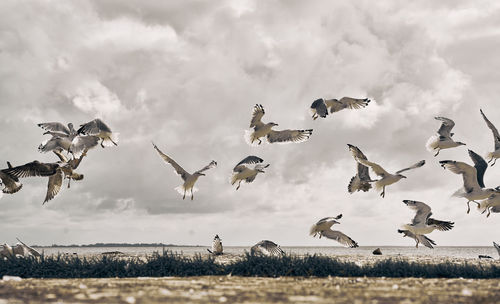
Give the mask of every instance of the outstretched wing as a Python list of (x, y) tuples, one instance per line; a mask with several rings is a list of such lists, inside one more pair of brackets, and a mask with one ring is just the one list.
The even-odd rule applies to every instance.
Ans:
[(312, 103), (310, 108), (316, 111), (316, 112), (320, 117), (325, 118), (328, 114), (328, 110), (324, 100), (322, 99), (317, 99)]
[(88, 135), (90, 136), (76, 136), (73, 140), (70, 147), (69, 151), (76, 157), (80, 156), (84, 150), (88, 150), (98, 145), (100, 138), (96, 136)]
[(44, 204), (55, 197), (59, 192), (61, 188), (63, 179), (63, 173), (61, 169), (58, 169), (56, 174), (54, 174), (49, 177), (46, 196), (44, 201), (43, 204)]
[(493, 134), (494, 140), (494, 144), (495, 150), (496, 150), (500, 149), (500, 136), (499, 132), (495, 126), (491, 123), (485, 115), (481, 109), (480, 112), (488, 127), (491, 130)]
[(451, 138), (451, 131), (455, 124), (453, 120), (443, 117), (435, 117), (436, 120), (438, 120), (442, 121), (442, 123), (438, 131), (437, 132), (439, 135), (444, 137)]
[(27, 245), (18, 238), (16, 236), (16, 238), (23, 246), (23, 247), (29, 251), (29, 253), (36, 257), (40, 257), (41, 255), (38, 251)]
[(477, 176), (477, 180), (480, 187), (483, 188), (485, 187), (484, 182), (484, 175), (488, 165), (484, 159), (481, 156), (469, 149), (468, 152), (470, 157), (474, 163), (474, 167), (476, 170)]
[(255, 127), (260, 127), (264, 124), (261, 121), (261, 119), (265, 113), (263, 106), (259, 104), (256, 104), (254, 107), (252, 115), (251, 123), (250, 124), (250, 128)]
[(17, 192), (21, 189), (23, 185), (19, 182), (18, 178), (14, 176), (12, 176), (2, 171), (0, 171), (0, 186), (3, 182), (4, 187), (2, 190), (3, 193), (12, 194)]
[(4, 172), (17, 178), (22, 178), (40, 176), (49, 176), (55, 174), (59, 166), (57, 163), (41, 163), (37, 161), (33, 161), (24, 165), (19, 166), (3, 170)]
[(416, 201), (405, 200), (404, 203), (411, 209), (415, 211), (416, 211), (416, 213), (412, 221), (412, 225), (417, 225), (421, 223), (425, 224), (432, 213), (431, 212), (431, 208), (426, 204), (422, 202)]
[(449, 160), (440, 161), (441, 166), (446, 169), (447, 169), (456, 174), (461, 174), (463, 178), (464, 186), (466, 192), (470, 192), (476, 189), (480, 189), (477, 178), (477, 173), (475, 168), (465, 163), (461, 162), (453, 161)]
[(286, 130), (278, 131), (272, 130), (268, 133), (267, 138), (270, 143), (291, 143), (293, 142), (298, 143), (306, 141), (312, 134), (312, 128), (307, 130)]
[(437, 225), (437, 229), (441, 231), (447, 231), (452, 229), (454, 225), (454, 222), (444, 221), (437, 220), (432, 218), (428, 218), (427, 223), (429, 225)]
[(161, 151), (159, 149), (154, 143), (152, 143), (154, 148), (165, 162), (169, 163), (174, 169), (177, 174), (185, 181), (190, 174), (186, 171), (171, 158), (165, 154)]
[(254, 253), (261, 253), (267, 256), (280, 256), (285, 254), (283, 250), (281, 249), (279, 245), (271, 241), (267, 240), (263, 240), (257, 244), (252, 247)]
[(352, 239), (343, 233), (339, 231), (329, 230), (325, 230), (320, 232), (322, 236), (332, 239), (347, 247), (354, 248), (359, 247), (357, 243)]
[(382, 177), (388, 175), (389, 173), (379, 165), (375, 163), (369, 161), (365, 159), (360, 159), (356, 158), (357, 161), (363, 165), (371, 168), (376, 175)]
[(39, 123), (38, 126), (47, 131), (57, 132), (61, 132), (67, 135), (70, 135), (70, 131), (68, 127), (67, 127), (61, 123), (57, 122), (49, 122), (47, 123)]
[(233, 171), (236, 171), (237, 167), (241, 166), (239, 165), (256, 164), (264, 162), (262, 161), (264, 160), (256, 156), (248, 156), (242, 160), (234, 167)]
[(110, 128), (101, 120), (97, 118), (87, 123), (80, 125), (80, 127), (77, 132), (78, 134), (89, 135), (97, 135), (102, 132), (107, 132), (111, 133), (112, 132)]
[(339, 100), (335, 99), (325, 100), (326, 105), (330, 108), (330, 113), (338, 112), (339, 111), (343, 109), (349, 108), (350, 109), (357, 109), (366, 107), (370, 101), (368, 98), (360, 99), (353, 98), (349, 97), (344, 97)]
[(213, 168), (217, 167), (217, 162), (213, 160), (210, 163), (201, 169), (195, 172), (196, 173), (201, 173), (210, 169)]
[(423, 160), (407, 168), (402, 169), (396, 172), (396, 174), (399, 174), (405, 171), (418, 168), (423, 166), (424, 164), (425, 166), (425, 160)]

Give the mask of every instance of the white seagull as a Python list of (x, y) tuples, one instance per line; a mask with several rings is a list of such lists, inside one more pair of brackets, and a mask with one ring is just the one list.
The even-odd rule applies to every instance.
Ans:
[(493, 162), (492, 166), (495, 164), (497, 159), (500, 158), (500, 136), (499, 132), (495, 126), (491, 123), (485, 115), (481, 109), (480, 112), (488, 127), (492, 132), (493, 133), (494, 141), (494, 151), (488, 153), (487, 158), (489, 158), (488, 163)]
[(339, 100), (335, 99), (325, 99), (321, 98), (314, 101), (311, 105), (312, 118), (315, 120), (319, 117), (325, 118), (328, 114), (328, 108), (330, 109), (330, 113), (338, 112), (344, 109), (358, 109), (366, 107), (370, 102), (369, 98), (359, 99), (348, 97), (343, 97)]
[(103, 147), (113, 145), (117, 146), (118, 137), (118, 133), (113, 133), (109, 127), (108, 127), (101, 119), (97, 118), (89, 122), (81, 125), (77, 132), (79, 134), (99, 137), (101, 140), (101, 146)]
[(49, 140), (45, 141), (39, 145), (38, 150), (41, 152), (60, 151), (64, 150), (76, 157), (80, 157), (82, 151), (90, 149), (98, 145), (99, 137), (93, 136), (81, 136), (74, 129), (72, 123), (69, 123), (67, 127), (58, 122), (49, 122), (47, 123), (41, 123), (37, 125), (45, 130), (44, 136), (47, 134), (52, 136)]
[(500, 187), (495, 188), (499, 193), (497, 193), (490, 195), (487, 199), (480, 201), (477, 208), (483, 215), (486, 211), (487, 213), (487, 217), (489, 217), (491, 213), (491, 212), (496, 213), (500, 213)]
[(424, 235), (417, 235), (411, 232), (412, 231), (397, 229), (398, 233), (402, 233), (403, 235), (403, 237), (408, 237), (412, 238), (416, 241), (416, 245), (417, 249), (420, 243), (427, 247), (431, 249), (433, 249), (433, 245), (436, 245), (436, 243), (431, 239)]
[(454, 133), (450, 133), (455, 124), (453, 120), (443, 117), (435, 117), (436, 121), (437, 120), (443, 121), (436, 135), (431, 136), (427, 142), (426, 147), (429, 152), (437, 151), (434, 156), (437, 156), (441, 150), (456, 147), (466, 144), (462, 142), (457, 142), (452, 139)]
[(279, 245), (271, 241), (267, 240), (263, 240), (251, 247), (251, 251), (250, 249), (252, 255), (274, 256), (281, 256), (285, 255), (285, 252), (281, 249)]
[(500, 193), (500, 191), (495, 189), (489, 188), (484, 189), (483, 178), (487, 165), (484, 159), (469, 149), (469, 155), (475, 164), (475, 168), (463, 162), (459, 162), (450, 160), (444, 160), (439, 162), (444, 169), (447, 169), (456, 174), (462, 174), (464, 186), (455, 192), (452, 196), (459, 197), (463, 197), (467, 199), (467, 207), (468, 205), (467, 213), (470, 213), (470, 202), (472, 201), (481, 206), (476, 200), (481, 200), (486, 199), (492, 195)]
[(186, 171), (171, 158), (159, 150), (159, 149), (153, 142), (153, 146), (163, 160), (171, 165), (174, 169), (177, 174), (183, 179), (184, 183), (180, 186), (175, 188), (180, 194), (183, 194), (183, 199), (185, 199), (186, 193), (191, 194), (191, 200), (195, 199), (194, 198), (194, 192), (198, 190), (194, 186), (197, 180), (201, 176), (205, 176), (204, 171), (208, 170), (217, 166), (217, 162), (213, 160), (206, 166), (199, 170), (191, 174)]
[(409, 231), (417, 235), (421, 235), (428, 234), (437, 229), (441, 231), (447, 231), (452, 229), (454, 224), (453, 222), (436, 220), (430, 217), (432, 215), (431, 208), (426, 204), (422, 202), (410, 200), (403, 200), (403, 203), (407, 205), (412, 210), (416, 211), (415, 217), (413, 218), (412, 223), (404, 225), (404, 229)]
[(248, 156), (237, 164), (233, 169), (233, 173), (231, 179), (231, 185), (233, 185), (237, 182), (239, 183), (235, 190), (239, 189), (242, 181), (245, 181), (246, 183), (250, 183), (254, 181), (258, 173), (265, 173), (264, 169), (268, 167), (271, 164), (262, 164), (263, 161), (264, 160), (256, 156)]
[[(352, 177), (348, 185), (348, 192), (351, 194), (357, 191), (362, 191), (367, 192), (372, 188), (371, 184), (372, 180), (369, 174), (369, 168), (366, 166), (356, 161), (357, 165), (357, 174)], [(348, 144), (349, 149), (355, 159), (362, 159), (367, 160), (366, 156), (362, 153), (360, 149), (354, 145)]]
[(335, 217), (326, 217), (321, 219), (315, 224), (310, 228), (310, 235), (314, 237), (318, 234), (320, 239), (323, 236), (330, 239), (334, 240), (347, 247), (354, 248), (359, 247), (357, 243), (352, 239), (343, 233), (339, 231), (333, 230), (330, 228), (335, 224), (341, 224), (337, 221), (342, 217), (342, 213)]
[(217, 234), (214, 238), (212, 245), (212, 249), (207, 249), (208, 252), (214, 255), (222, 255), (223, 253), (223, 248), (221, 240)]
[(388, 186), (397, 182), (403, 178), (407, 177), (401, 174), (401, 173), (405, 171), (421, 167), (425, 164), (425, 160), (420, 161), (417, 163), (407, 168), (405, 168), (395, 172), (395, 174), (389, 173), (379, 165), (373, 162), (368, 161), (367, 159), (363, 159), (358, 157), (355, 157), (356, 160), (363, 165), (370, 167), (377, 176), (381, 177), (381, 179), (375, 181), (375, 190), (382, 190), (380, 196), (385, 198), (385, 190), (386, 186)]
[(247, 130), (245, 138), (250, 145), (254, 145), (255, 141), (259, 146), (263, 141), (259, 138), (266, 137), (268, 143), (287, 143), (296, 142), (296, 143), (305, 141), (311, 136), (313, 129), (301, 130), (291, 130), (289, 129), (280, 131), (272, 130), (272, 127), (279, 125), (273, 122), (264, 124), (261, 119), (265, 113), (264, 109), (262, 105), (258, 104), (254, 106), (250, 127), (255, 130), (252, 132)]

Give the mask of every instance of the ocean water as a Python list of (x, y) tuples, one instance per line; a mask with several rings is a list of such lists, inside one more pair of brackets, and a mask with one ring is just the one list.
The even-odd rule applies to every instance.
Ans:
[[(340, 255), (343, 256), (351, 255), (356, 256), (372, 256), (373, 249), (380, 248), (384, 256), (409, 256), (414, 257), (418, 256), (433, 257), (440, 257), (477, 259), (479, 255), (489, 255), (495, 259), (499, 259), (499, 255), (494, 247), (438, 247), (431, 249), (424, 247), (415, 248), (414, 246), (406, 246), (402, 247), (394, 246), (386, 246), (378, 247), (364, 246), (357, 248), (353, 248), (335, 247), (331, 246), (329, 247), (281, 247), (286, 253), (296, 255), (308, 255), (318, 254), (330, 256)], [(128, 255), (148, 255), (157, 252), (161, 253), (164, 250), (188, 256), (193, 256), (197, 254), (207, 255), (207, 247), (195, 246), (180, 246), (178, 247), (76, 247), (53, 247), (35, 248), (46, 255), (59, 254), (64, 254), (93, 255), (113, 251), (118, 251)], [(249, 252), (250, 247), (224, 246), (224, 253), (237, 255)]]

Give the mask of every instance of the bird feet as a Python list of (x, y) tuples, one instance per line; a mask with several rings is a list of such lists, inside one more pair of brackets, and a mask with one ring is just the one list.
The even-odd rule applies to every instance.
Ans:
[(467, 214), (471, 213), (470, 212), (470, 201), (468, 201), (467, 204), (468, 209), (467, 210)]
[(440, 148), (434, 156), (435, 158), (438, 154), (439, 156), (440, 150)]
[(384, 190), (381, 194), (380, 192), (380, 195), (383, 199), (385, 196), (385, 192)]

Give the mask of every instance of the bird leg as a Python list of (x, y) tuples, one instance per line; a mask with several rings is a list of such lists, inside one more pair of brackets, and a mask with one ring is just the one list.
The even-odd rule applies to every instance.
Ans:
[(240, 180), (238, 185), (236, 189), (237, 190), (240, 188), (241, 180)]
[(191, 190), (191, 200), (195, 199), (194, 198), (194, 194), (192, 188)]
[(384, 185), (382, 193), (380, 195), (383, 199), (385, 196), (385, 187)]
[(109, 139), (115, 146), (118, 146), (117, 143), (112, 140), (110, 136)]
[(258, 145), (259, 145), (263, 142), (259, 139), (258, 140), (259, 141)]
[(101, 143), (100, 144), (102, 148), (105, 148), (104, 144), (103, 146), (104, 139), (101, 139)]
[(437, 153), (433, 156), (435, 157), (440, 153), (440, 149), (438, 149)]
[(312, 115), (313, 120), (316, 120), (318, 117), (317, 113), (316, 113)]
[(490, 207), (488, 207), (487, 210), (488, 210), (487, 217), (489, 217), (491, 212)]
[(70, 188), (70, 184), (71, 178), (68, 178), (68, 184), (67, 188), (69, 189)]
[(186, 194), (186, 190), (184, 190), (183, 201), (185, 198)]
[(417, 240), (416, 238), (416, 248), (418, 248), (419, 242), (418, 238)]
[(470, 199), (467, 203), (467, 208), (468, 206), (467, 213), (468, 215), (470, 212), (470, 201), (471, 203)]
[(492, 161), (494, 159), (493, 164), (490, 166), (494, 166), (496, 163), (497, 158), (493, 158), (492, 157)]

